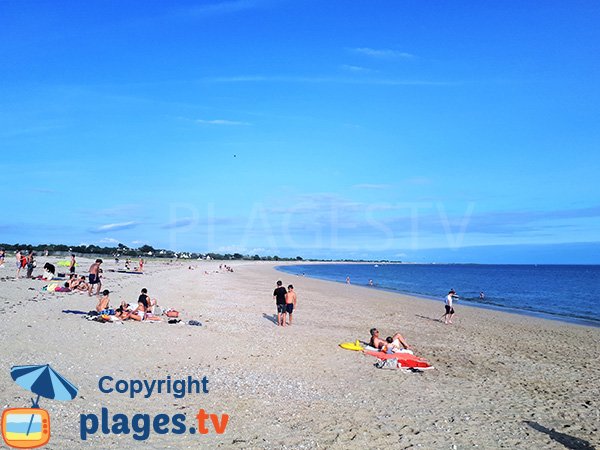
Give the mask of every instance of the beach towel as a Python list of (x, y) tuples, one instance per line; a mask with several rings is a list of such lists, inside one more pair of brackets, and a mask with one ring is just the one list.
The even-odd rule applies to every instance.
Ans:
[(373, 351), (365, 351), (364, 354), (368, 355), (373, 356), (381, 360), (396, 359), (402, 367), (427, 369), (428, 368), (434, 368), (424, 359), (411, 354), (405, 353), (401, 353), (387, 354), (381, 351), (377, 352)]

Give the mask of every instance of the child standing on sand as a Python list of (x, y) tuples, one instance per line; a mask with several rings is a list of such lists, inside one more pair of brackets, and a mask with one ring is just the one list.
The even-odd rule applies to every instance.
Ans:
[[(288, 291), (285, 296), (286, 308), (286, 312), (289, 318), (288, 324), (291, 326), (292, 324), (292, 317), (293, 311), (296, 307), (297, 297), (293, 285), (290, 284), (288, 287)], [(285, 317), (284, 320), (285, 323)]]

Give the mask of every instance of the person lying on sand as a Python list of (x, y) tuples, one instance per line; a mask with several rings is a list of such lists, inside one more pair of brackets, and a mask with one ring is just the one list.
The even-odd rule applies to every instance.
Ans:
[(73, 290), (77, 288), (80, 282), (79, 278), (74, 274), (70, 274), (69, 278), (67, 282), (69, 288)]
[[(388, 354), (399, 353), (412, 353), (412, 351), (408, 349), (408, 346), (404, 346), (400, 341), (401, 337), (399, 334), (395, 334), (395, 339), (389, 336), (386, 339), (386, 344), (382, 347), (382, 351)], [(398, 335), (400, 338), (399, 340)]]
[(70, 290), (74, 290), (87, 291), (89, 287), (88, 283), (85, 280), (85, 276), (81, 276), (78, 278), (75, 274), (71, 274), (68, 282)]
[(77, 289), (83, 291), (88, 291), (89, 287), (90, 286), (86, 280), (85, 276), (80, 276), (79, 281), (79, 285), (78, 283)]
[[(371, 338), (368, 345), (377, 349), (383, 349), (388, 343), (384, 340), (379, 337), (379, 331), (375, 328), (370, 329)], [(409, 347), (400, 333), (396, 333), (392, 338), (392, 343), (396, 342), (399, 349), (401, 347), (405, 349), (409, 349)]]
[(129, 319), (131, 314), (132, 314), (133, 309), (131, 305), (124, 301), (122, 301), (120, 306), (115, 310), (115, 316), (121, 320), (125, 320)]

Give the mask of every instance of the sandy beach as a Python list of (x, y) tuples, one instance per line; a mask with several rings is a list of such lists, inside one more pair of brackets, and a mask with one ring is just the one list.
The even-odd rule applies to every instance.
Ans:
[[(9, 370), (13, 365), (49, 364), (79, 388), (78, 397), (69, 402), (41, 399), (40, 404), (52, 417), (50, 449), (112, 448), (414, 448), (594, 448), (600, 444), (600, 329), (457, 305), (455, 323), (449, 327), (438, 321), (443, 312), (443, 303), (360, 287), (293, 276), (274, 270), (275, 262), (231, 262), (234, 272), (219, 271), (219, 262), (147, 262), (143, 276), (108, 271), (116, 266), (110, 259), (104, 265), (104, 287), (111, 291), (111, 304), (117, 307), (121, 300), (135, 302), (142, 286), (164, 306), (180, 310), (182, 323), (99, 323), (85, 320), (80, 313), (93, 309), (97, 299), (82, 293), (42, 293), (43, 281), (15, 279), (10, 257), (0, 272), (1, 351), (0, 384), (2, 407), (29, 407), (31, 394), (12, 381)], [(100, 414), (103, 407), (113, 414), (186, 414), (190, 425), (198, 410), (230, 416), (224, 434), (150, 434), (146, 441), (134, 440), (132, 434), (96, 433), (80, 439), (80, 414)], [(384, 336), (400, 331), (417, 354), (427, 359), (436, 369), (418, 373), (374, 368), (375, 358), (337, 347), (341, 341), (367, 340), (370, 327), (377, 327)], [(132, 399), (125, 394), (99, 392), (98, 381), (107, 374), (117, 380), (207, 378), (209, 393), (190, 394), (180, 399), (166, 393)], [(271, 294), (278, 279), (295, 286), (299, 298), (293, 327), (277, 327), (274, 322), (275, 305)], [(80, 259), (79, 273), (86, 274), (91, 260)], [(198, 320), (203, 326), (186, 325), (189, 320)], [(40, 258), (41, 265), (57, 258)]]

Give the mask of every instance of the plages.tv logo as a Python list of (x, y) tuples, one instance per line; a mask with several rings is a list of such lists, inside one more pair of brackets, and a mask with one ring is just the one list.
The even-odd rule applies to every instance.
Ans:
[(47, 411), (39, 407), (39, 398), (43, 397), (56, 400), (69, 401), (75, 398), (77, 394), (77, 388), (47, 364), (44, 365), (15, 366), (11, 368), (11, 376), (18, 385), (38, 395), (35, 401), (32, 397), (32, 408), (10, 408), (3, 411), (1, 422), (1, 433), (6, 444), (10, 447), (24, 449), (42, 447), (50, 441), (50, 417)]

